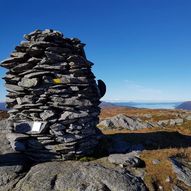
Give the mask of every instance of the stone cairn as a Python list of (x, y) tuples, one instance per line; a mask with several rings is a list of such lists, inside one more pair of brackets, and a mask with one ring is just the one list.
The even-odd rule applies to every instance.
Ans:
[(101, 133), (96, 126), (99, 120), (98, 117), (100, 110), (99, 106), (101, 97), (105, 88), (103, 82), (100, 81), (102, 85), (101, 92), (95, 80), (95, 77), (91, 71), (92, 63), (86, 59), (85, 53), (83, 48), (85, 44), (81, 43), (79, 39), (73, 38), (71, 39), (63, 37), (63, 34), (57, 31), (47, 29), (43, 31), (37, 30), (23, 37), (28, 41), (22, 41), (15, 49), (9, 58), (1, 62), (1, 66), (7, 68), (8, 71), (3, 79), (7, 82), (5, 85), (8, 93), (6, 103), (10, 113), (7, 137), (12, 147), (15, 151), (20, 151), (33, 160), (40, 161), (44, 161), (52, 159), (69, 159), (80, 156), (92, 154), (98, 143)]

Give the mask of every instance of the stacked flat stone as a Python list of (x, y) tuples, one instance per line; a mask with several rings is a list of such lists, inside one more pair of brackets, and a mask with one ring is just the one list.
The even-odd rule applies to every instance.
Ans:
[(23, 37), (28, 41), (22, 41), (11, 55), (11, 57), (1, 62), (1, 66), (9, 69), (4, 78), (6, 83), (5, 85), (8, 93), (6, 103), (10, 114), (8, 127), (9, 131), (7, 137), (13, 149), (24, 153), (32, 159), (39, 161), (45, 161), (51, 159), (66, 159), (91, 154), (98, 143), (98, 139), (101, 134), (96, 126), (98, 122), (98, 116), (100, 112), (99, 104), (100, 92), (95, 80), (95, 76), (91, 71), (92, 63), (86, 59), (85, 53), (83, 48), (84, 44), (80, 40), (75, 38), (71, 39), (63, 37), (63, 34), (57, 31), (47, 29), (43, 31), (37, 30)]

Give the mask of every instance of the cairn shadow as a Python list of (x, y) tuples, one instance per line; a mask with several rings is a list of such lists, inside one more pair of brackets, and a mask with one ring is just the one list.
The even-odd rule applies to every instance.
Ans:
[(161, 131), (159, 132), (136, 133), (119, 133), (107, 135), (105, 135), (105, 139), (109, 142), (108, 146), (111, 147), (111, 152), (114, 154), (115, 153), (124, 153), (129, 151), (144, 150), (155, 150), (160, 149), (181, 148), (186, 148), (191, 147), (191, 136), (185, 135), (182, 134), (178, 132), (174, 132)]
[(14, 153), (8, 153), (0, 155), (0, 167), (11, 166), (15, 166), (15, 168), (18, 166), (22, 166), (23, 171), (25, 171), (31, 167), (32, 163), (32, 162), (25, 157), (22, 153), (16, 153), (12, 152)]
[[(188, 135), (184, 135), (178, 132), (159, 131), (159, 132), (136, 133), (118, 133), (114, 134), (104, 135), (99, 144), (95, 152), (93, 155), (94, 158), (99, 158), (108, 156), (109, 154), (113, 154), (126, 153), (134, 151), (153, 150), (163, 149), (182, 148), (186, 148), (191, 147), (191, 136)], [(11, 166), (22, 165), (26, 167), (24, 168), (29, 168), (29, 167), (34, 165), (34, 161), (32, 161), (25, 156), (24, 154), (20, 153), (16, 153), (12, 152), (14, 153), (8, 153), (1, 155), (0, 156), (0, 167), (3, 166)], [(51, 158), (50, 160), (46, 160), (46, 162), (51, 161), (52, 161)], [(35, 162), (36, 164), (42, 162)]]

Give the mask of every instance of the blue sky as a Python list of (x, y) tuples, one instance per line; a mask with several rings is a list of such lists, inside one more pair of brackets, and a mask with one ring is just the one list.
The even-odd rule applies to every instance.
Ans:
[[(88, 59), (95, 63), (93, 70), (98, 79), (104, 80), (107, 85), (107, 93), (103, 99), (109, 101), (174, 101), (191, 100), (191, 90), (190, 86), (191, 78), (191, 1), (189, 0), (79, 0), (38, 0), (28, 1), (20, 0), (16, 1), (8, 0), (1, 0), (0, 5), (0, 61), (9, 56), (14, 47), (23, 39), (23, 34), (28, 33), (36, 29), (43, 29), (50, 28), (62, 31), (66, 37), (77, 37), (87, 44), (85, 49)], [(6, 93), (2, 79), (0, 79), (0, 100), (4, 100)], [(5, 71), (2, 67), (0, 70), (0, 77), (5, 76)]]

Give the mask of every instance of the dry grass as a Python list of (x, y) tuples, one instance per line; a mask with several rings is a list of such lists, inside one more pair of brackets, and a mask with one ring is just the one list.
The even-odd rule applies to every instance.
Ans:
[(0, 111), (0, 120), (5, 119), (9, 117), (9, 114), (5, 111)]
[[(144, 180), (146, 184), (150, 189), (150, 190), (154, 190), (153, 182), (157, 182), (157, 184), (162, 186), (164, 190), (171, 190), (172, 186), (173, 185), (177, 183), (177, 181), (176, 176), (172, 170), (172, 166), (170, 161), (169, 158), (170, 157), (178, 155), (184, 156), (188, 159), (186, 160), (191, 160), (191, 147), (189, 148), (180, 148), (176, 149), (176, 148), (163, 149), (148, 151), (143, 151), (141, 155), (141, 158), (145, 161), (146, 165), (146, 172)], [(160, 161), (160, 163), (158, 164), (153, 164), (153, 160), (155, 160), (156, 159)], [(170, 182), (167, 181), (167, 180), (170, 176)]]

